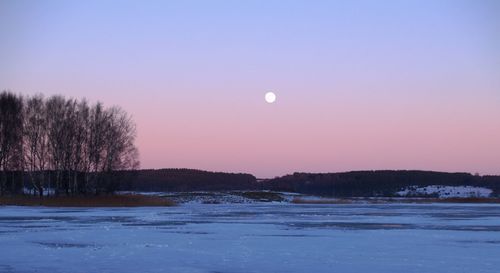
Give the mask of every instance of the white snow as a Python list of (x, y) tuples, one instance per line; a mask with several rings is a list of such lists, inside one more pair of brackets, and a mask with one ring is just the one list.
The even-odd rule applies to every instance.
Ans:
[(498, 256), (500, 244), (500, 204), (360, 204), (338, 205), (298, 205), (285, 203), (225, 204), (220, 205), (190, 204), (173, 207), (143, 208), (54, 208), (32, 207), (0, 207), (0, 272), (23, 273), (58, 273), (121, 272), (125, 273), (172, 272), (313, 272), (317, 273), (328, 272), (497, 272), (500, 267)]
[[(24, 187), (23, 189), (23, 193), (27, 195), (38, 195), (38, 192), (36, 192), (35, 188), (31, 187)], [(43, 191), (43, 195), (45, 196), (54, 195), (55, 193), (55, 189), (51, 188), (44, 188)]]
[[(128, 191), (121, 191), (117, 194), (138, 194), (143, 195), (164, 197), (169, 199), (178, 204), (234, 204), (251, 203), (268, 202), (269, 200), (264, 199), (262, 200), (245, 197), (241, 194), (251, 192), (258, 192), (256, 191), (203, 191), (181, 192), (150, 192)], [(284, 202), (290, 202), (295, 196), (299, 196), (301, 194), (293, 193), (283, 192), (257, 191), (264, 193), (269, 192), (280, 196)]]
[(433, 195), (437, 194), (437, 197), (443, 198), (458, 197), (463, 197), (461, 198), (470, 197), (489, 197), (493, 191), (490, 189), (481, 187), (465, 186), (452, 186), (434, 185), (422, 187), (413, 186), (403, 189), (395, 194), (402, 196), (406, 196), (410, 197), (412, 196)]

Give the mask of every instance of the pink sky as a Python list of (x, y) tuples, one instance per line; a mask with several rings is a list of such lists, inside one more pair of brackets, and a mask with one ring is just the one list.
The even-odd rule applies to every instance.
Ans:
[[(500, 19), (500, 5), (490, 1), (361, 1), (357, 2), (259, 1), (238, 4), (227, 1), (205, 2), (168, 1), (164, 2), (113, 2), (3, 1), (0, 6), (0, 54), (0, 88), (24, 94), (57, 94), (103, 102), (107, 105), (119, 105), (132, 115), (137, 124), (142, 168), (160, 168), (181, 167), (234, 172), (248, 172), (260, 177), (271, 177), (297, 171), (318, 172), (379, 169), (415, 169), (475, 172), (483, 174), (500, 174)], [(278, 96), (276, 103), (266, 104), (263, 94), (273, 90)]]

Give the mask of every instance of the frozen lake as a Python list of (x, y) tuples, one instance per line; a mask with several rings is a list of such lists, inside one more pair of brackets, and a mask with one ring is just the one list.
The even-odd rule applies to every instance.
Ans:
[(500, 272), (500, 205), (422, 204), (380, 204), (320, 205), (271, 204), (233, 204), (217, 205), (187, 204), (176, 207), (162, 208), (66, 208), (0, 207), (0, 272), (25, 273), (90, 272), (171, 272), (176, 273), (191, 272), (358, 272)]

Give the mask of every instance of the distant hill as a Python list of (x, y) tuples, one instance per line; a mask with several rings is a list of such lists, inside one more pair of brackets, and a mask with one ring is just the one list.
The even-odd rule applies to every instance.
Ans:
[(147, 191), (212, 191), (235, 190), (247, 190), (256, 189), (260, 186), (256, 181), (256, 177), (250, 174), (240, 173), (234, 173), (214, 172), (191, 169), (145, 169), (147, 170), (127, 171), (122, 171), (121, 174), (124, 178), (120, 184), (119, 189), (122, 190)]
[[(422, 187), (438, 185), (445, 186), (467, 186), (488, 188), (493, 191), (491, 196), (500, 197), (500, 176), (482, 176), (465, 173), (452, 173), (414, 170), (393, 170), (359, 171), (332, 173), (295, 173), (271, 179), (257, 179), (254, 175), (243, 173), (233, 173), (215, 172), (191, 169), (174, 169), (154, 169), (115, 171), (111, 175), (111, 183), (107, 185), (111, 191), (119, 190), (123, 191), (170, 192), (213, 191), (264, 190), (290, 192), (335, 197), (360, 197), (383, 196), (387, 197), (396, 196), (397, 192), (409, 187)], [(6, 172), (7, 186), (11, 185), (10, 181), (21, 179), (25, 181), (15, 185), (24, 185), (27, 189), (31, 189), (30, 172)], [(47, 181), (57, 176), (56, 171), (45, 171), (44, 188), (48, 189), (54, 182)], [(68, 177), (62, 172), (61, 181), (68, 181)]]
[(406, 187), (413, 186), (427, 186), (434, 185), (457, 186), (466, 186), (485, 187), (493, 190), (492, 196), (500, 196), (500, 176), (486, 176), (472, 175), (468, 173), (452, 173), (425, 171), (389, 170), (380, 170), (378, 171), (357, 171), (337, 173), (296, 173), (268, 180), (264, 184), (264, 188), (270, 190), (295, 192), (328, 196), (346, 197), (389, 196), (394, 196), (396, 192)]
[(493, 196), (500, 196), (500, 176), (482, 176), (465, 173), (453, 173), (411, 170), (393, 170), (359, 171), (332, 173), (296, 173), (272, 179), (257, 180), (254, 175), (242, 173), (234, 173), (214, 172), (190, 169), (150, 169), (148, 170), (124, 171), (120, 172), (120, 190), (141, 191), (170, 191), (174, 192), (199, 191), (261, 190), (260, 189), (301, 193), (328, 196), (340, 197), (395, 196), (395, 193), (407, 187), (414, 186), (424, 187), (433, 185), (454, 186), (465, 186), (484, 187), (493, 190)]

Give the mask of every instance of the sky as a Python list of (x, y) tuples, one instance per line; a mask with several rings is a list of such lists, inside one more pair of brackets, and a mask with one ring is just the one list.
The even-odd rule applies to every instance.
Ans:
[[(0, 89), (28, 95), (39, 93), (100, 101), (109, 106), (118, 105), (132, 115), (138, 130), (137, 142), (142, 168), (192, 168), (216, 171), (249, 172), (262, 179), (295, 172), (324, 172), (385, 169), (417, 169), (488, 174), (500, 174), (500, 1), (469, 0), (347, 1), (189, 1), (50, 1), (0, 0)], [(278, 97), (274, 104), (265, 103), (264, 94), (272, 90)]]

